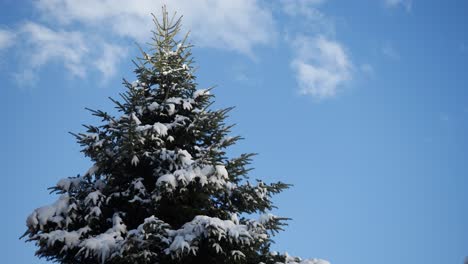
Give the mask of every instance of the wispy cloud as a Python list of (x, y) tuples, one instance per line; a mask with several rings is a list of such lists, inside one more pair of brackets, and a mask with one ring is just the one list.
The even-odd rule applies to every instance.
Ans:
[(127, 55), (127, 49), (123, 47), (117, 45), (113, 45), (108, 43), (102, 43), (102, 53), (100, 57), (93, 63), (97, 68), (103, 75), (103, 81), (107, 81), (110, 78), (116, 74), (118, 62)]
[(313, 32), (313, 33), (318, 34), (335, 35), (335, 28), (334, 21), (324, 13), (320, 10), (321, 6), (327, 2), (327, 0), (297, 0), (293, 1), (287, 0), (281, 0), (279, 6), (283, 13), (290, 17), (292, 21), (291, 25), (288, 25), (288, 32), (295, 33)]
[(352, 77), (352, 63), (346, 51), (345, 45), (336, 40), (333, 20), (321, 12), (320, 8), (327, 0), (303, 0), (291, 1), (283, 0), (275, 4), (283, 15), (289, 17), (293, 25), (284, 26), (276, 22), (273, 14), (274, 9), (262, 0), (213, 1), (205, 0), (180, 0), (176, 1), (154, 0), (141, 0), (137, 3), (126, 0), (38, 0), (33, 4), (39, 14), (39, 19), (27, 23), (17, 30), (23, 42), (27, 44), (22, 57), (31, 57), (31, 60), (24, 60), (20, 71), (15, 74), (18, 82), (26, 83), (37, 79), (36, 75), (41, 67), (49, 63), (59, 63), (75, 77), (84, 78), (90, 70), (101, 73), (104, 81), (113, 77), (117, 72), (119, 62), (127, 56), (127, 47), (121, 43), (142, 43), (149, 41), (149, 33), (154, 27), (150, 13), (159, 15), (162, 5), (166, 4), (170, 12), (177, 11), (184, 16), (183, 23), (186, 30), (194, 29), (190, 38), (196, 46), (230, 51), (254, 58), (256, 49), (262, 47), (272, 47), (277, 40), (278, 32), (287, 31), (289, 40), (293, 40), (289, 47), (294, 50), (291, 64), (301, 93), (322, 99), (334, 96)]
[(312, 38), (302, 36), (297, 38), (294, 42), (294, 46), (296, 55), (291, 64), (295, 71), (301, 94), (310, 95), (317, 99), (323, 99), (335, 96), (340, 88), (351, 79), (352, 65), (345, 50), (340, 43), (330, 40), (323, 36), (319, 36)]
[(34, 70), (53, 60), (58, 60), (62, 61), (65, 68), (69, 70), (73, 76), (84, 77), (85, 75), (85, 67), (83, 64), (83, 58), (89, 51), (83, 36), (80, 32), (66, 31), (55, 31), (38, 23), (28, 22), (21, 27), (20, 31), (27, 43), (28, 50), (22, 55), (26, 57), (29, 64), (27, 68)]
[(384, 0), (384, 5), (388, 8), (394, 8), (399, 7), (399, 6), (404, 8), (407, 12), (411, 12), (412, 8), (412, 0)]
[[(31, 60), (23, 60), (20, 71), (15, 73), (15, 79), (22, 84), (38, 79), (33, 75), (38, 73), (41, 67), (49, 63), (62, 63), (72, 76), (81, 78), (85, 77), (88, 71), (97, 71), (104, 75), (104, 80), (111, 79), (116, 73), (119, 62), (127, 56), (127, 48), (120, 45), (115, 45), (110, 43), (136, 43), (144, 44), (150, 40), (150, 32), (154, 26), (150, 13), (160, 14), (162, 5), (167, 4), (169, 12), (177, 11), (184, 16), (183, 22), (186, 31), (196, 28), (191, 36), (191, 40), (198, 46), (229, 50), (255, 58), (254, 50), (257, 46), (268, 45), (275, 41), (276, 35), (275, 24), (270, 10), (262, 7), (260, 1), (254, 0), (222, 1), (190, 0), (167, 1), (141, 0), (137, 3), (126, 0), (85, 0), (81, 1), (65, 0), (39, 0), (33, 4), (39, 14), (39, 20), (31, 21), (15, 29), (23, 42), (27, 44), (22, 52), (22, 57), (31, 57)], [(10, 31), (0, 30), (0, 49), (11, 45), (14, 35)]]
[(9, 47), (14, 43), (15, 35), (14, 33), (8, 30), (2, 29), (0, 29), (0, 50), (4, 49)]
[(140, 42), (148, 41), (148, 32), (154, 27), (149, 13), (159, 14), (162, 5), (167, 5), (170, 12), (177, 11), (184, 16), (184, 25), (188, 29), (197, 28), (193, 31), (192, 40), (199, 46), (213, 47), (221, 49), (227, 49), (251, 55), (255, 46), (269, 44), (274, 38), (275, 29), (272, 16), (270, 11), (261, 7), (258, 1), (245, 0), (227, 1), (188, 0), (168, 1), (141, 0), (137, 3), (126, 0), (84, 0), (80, 1), (64, 0), (41, 0), (36, 3), (38, 9), (42, 12), (43, 16), (58, 22), (62, 25), (68, 25), (72, 23), (77, 23), (91, 27), (95, 30), (108, 31), (117, 36), (130, 38)]
[(32, 85), (38, 81), (38, 75), (42, 67), (52, 63), (62, 65), (72, 77), (82, 78), (86, 77), (88, 72), (98, 70), (103, 76), (102, 81), (105, 82), (116, 73), (116, 68), (120, 60), (127, 55), (126, 49), (120, 46), (108, 43), (103, 39), (92, 37), (82, 31), (58, 29), (56, 30), (43, 24), (29, 21), (18, 27), (16, 34), (17, 41), (21, 51), (18, 55), (19, 59), (18, 65), (20, 69), (13, 73), (14, 78), (20, 86), (25, 86)]
[(307, 95), (319, 100), (330, 98), (336, 96), (347, 84), (352, 78), (352, 72), (353, 64), (347, 52), (344, 44), (336, 40), (335, 24), (333, 20), (321, 11), (322, 7), (328, 0), (300, 0), (294, 1), (282, 0), (281, 3), (284, 14), (290, 17), (292, 30), (288, 30), (291, 34), (286, 38), (294, 52), (291, 61), (291, 67), (294, 73), (298, 86), (300, 94)]

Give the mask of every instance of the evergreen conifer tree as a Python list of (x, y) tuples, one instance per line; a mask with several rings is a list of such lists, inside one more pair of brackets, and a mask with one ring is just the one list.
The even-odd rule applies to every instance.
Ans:
[[(269, 184), (257, 180), (253, 184), (247, 177), (252, 154), (245, 154), (230, 159), (226, 153), (226, 148), (236, 143), (241, 137), (229, 137), (231, 126), (224, 123), (227, 114), (231, 109), (212, 110), (210, 106), (213, 100), (209, 90), (197, 89), (187, 37), (177, 41), (181, 25), (179, 19), (169, 18), (164, 8), (161, 21), (155, 20), (156, 28), (153, 39), (153, 45), (148, 53), (143, 51), (136, 63), (137, 81), (131, 83), (124, 81), (126, 90), (121, 100), (113, 100), (121, 116), (115, 117), (101, 110), (89, 110), (103, 121), (99, 126), (87, 125), (85, 133), (74, 134), (84, 153), (94, 164), (84, 175), (60, 180), (52, 190), (60, 195), (55, 203), (38, 208), (27, 218), (27, 230), (24, 236), (36, 243), (38, 256), (61, 263), (186, 263), (302, 263), (315, 264), (328, 262), (316, 259), (304, 260), (269, 251), (273, 236), (284, 224), (285, 219), (268, 213), (274, 206), (270, 198), (289, 186), (281, 182)], [(250, 219), (252, 215), (259, 215), (258, 220)]]

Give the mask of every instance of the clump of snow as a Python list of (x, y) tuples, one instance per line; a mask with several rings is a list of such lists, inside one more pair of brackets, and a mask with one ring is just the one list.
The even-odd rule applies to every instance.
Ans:
[(131, 161), (131, 163), (133, 166), (137, 166), (139, 162), (139, 158), (135, 155), (134, 155)]
[(169, 116), (171, 116), (175, 114), (175, 105), (171, 103), (170, 104), (166, 104), (166, 110)]
[(139, 194), (143, 194), (142, 195), (146, 194), (146, 189), (143, 183), (143, 178), (138, 178), (136, 179), (132, 182), (132, 184), (134, 189), (137, 190), (138, 190)]
[(173, 172), (165, 174), (159, 177), (156, 183), (159, 186), (165, 186), (170, 191), (180, 186), (186, 186), (192, 182), (196, 182), (202, 186), (209, 184), (219, 190), (231, 190), (235, 188), (235, 184), (228, 181), (224, 166), (200, 165), (195, 164), (187, 152), (184, 151), (182, 157), (182, 163), (186, 163), (184, 167)]
[(136, 127), (136, 131), (139, 132), (144, 132), (149, 130), (152, 129), (153, 126), (149, 125), (140, 125)]
[(113, 227), (109, 229), (104, 233), (91, 237), (84, 239), (79, 245), (81, 248), (78, 254), (83, 253), (87, 258), (89, 255), (93, 255), (97, 257), (101, 260), (101, 263), (105, 263), (108, 257), (110, 257), (113, 253), (117, 253), (120, 248), (121, 243), (125, 240), (123, 236), (127, 231), (126, 226), (123, 222), (119, 215), (115, 213), (112, 220), (113, 222)]
[(244, 255), (241, 251), (237, 250), (231, 250), (231, 255), (233, 256), (234, 260), (239, 260), (243, 258), (245, 258), (245, 253)]
[(193, 108), (191, 102), (187, 100), (184, 100), (183, 103), (183, 109), (190, 110)]
[(66, 214), (69, 209), (69, 200), (70, 198), (68, 194), (62, 194), (57, 201), (50, 205), (44, 206), (36, 209), (28, 216), (27, 220), (27, 224), (28, 228), (34, 230), (38, 228), (43, 229), (49, 222), (54, 223), (60, 226), (65, 218), (64, 218)]
[[(166, 70), (167, 71), (162, 71), (161, 74), (165, 76), (167, 75), (181, 71), (187, 70), (188, 68), (185, 64), (183, 65), (182, 66), (182, 67), (174, 69)], [(174, 51), (172, 51), (168, 52), (169, 55), (173, 55), (175, 54)]]
[[(141, 80), (137, 80), (131, 83), (131, 89), (139, 90), (142, 89), (143, 89), (148, 85), (144, 82), (139, 81)], [(150, 58), (147, 54), (144, 56), (148, 56), (147, 58)]]
[(177, 182), (175, 176), (172, 174), (166, 174), (159, 177), (156, 184), (159, 185), (167, 184), (172, 188), (178, 187), (177, 186)]
[(237, 213), (232, 213), (230, 214), (231, 218), (231, 222), (232, 220), (235, 224), (239, 224), (239, 220), (238, 215)]
[(208, 90), (204, 89), (198, 89), (200, 90), (196, 90), (193, 95), (193, 99), (195, 99), (200, 96), (210, 95), (209, 94), (211, 93)]
[(297, 257), (293, 257), (289, 256), (286, 252), (286, 257), (285, 264), (330, 264), (330, 262), (326, 261), (326, 260), (314, 258), (312, 259), (302, 259)]
[(184, 150), (179, 150), (178, 155), (178, 157), (183, 167), (184, 166), (189, 166), (194, 162), (191, 155), (188, 151)]
[(258, 181), (256, 188), (254, 189), (255, 193), (256, 194), (258, 198), (263, 199), (268, 195), (268, 191), (266, 187), (265, 189), (265, 185), (261, 180), (259, 183)]
[(134, 121), (136, 125), (140, 125), (141, 123), (141, 122), (138, 117), (137, 117), (135, 113), (131, 113), (131, 117), (130, 115), (131, 120), (132, 120)]
[(154, 110), (159, 109), (159, 104), (156, 102), (152, 102), (147, 108), (151, 111), (156, 111)]
[(153, 215), (149, 217), (144, 219), (144, 222), (137, 227), (137, 229), (135, 229), (128, 231), (128, 235), (131, 236), (135, 237), (139, 240), (146, 240), (150, 234), (147, 231), (148, 229), (153, 230), (162, 231), (159, 235), (163, 242), (164, 242), (169, 245), (171, 243), (170, 242), (169, 238), (165, 238), (166, 233), (168, 229), (169, 225), (165, 223), (164, 222)]
[(89, 226), (86, 226), (75, 231), (57, 230), (52, 231), (48, 233), (45, 233), (40, 235), (41, 239), (46, 239), (47, 241), (48, 246), (53, 246), (58, 242), (63, 243), (62, 251), (75, 248), (75, 247), (80, 246), (79, 245), (81, 241), (81, 236), (87, 233), (91, 230)]
[[(173, 242), (170, 245), (166, 250), (166, 254), (171, 254), (179, 257), (184, 254), (191, 253), (195, 255), (198, 249), (197, 244), (198, 240), (204, 237), (209, 237), (217, 240), (218, 241), (227, 240), (239, 244), (251, 244), (256, 239), (258, 234), (255, 234), (254, 230), (250, 230), (247, 225), (237, 224), (230, 220), (223, 220), (215, 217), (211, 217), (200, 215), (195, 217), (192, 221), (183, 225), (181, 229), (175, 230), (169, 230), (168, 233)], [(219, 246), (218, 251), (223, 249)]]
[(258, 221), (260, 224), (264, 224), (270, 222), (276, 218), (277, 218), (276, 216), (270, 213), (263, 213), (265, 214), (261, 214)]
[(224, 165), (216, 165), (215, 168), (218, 175), (219, 176), (225, 179), (229, 178), (228, 177), (228, 173)]
[(171, 97), (166, 99), (166, 103), (176, 104), (180, 104), (181, 103), (183, 99), (179, 97)]
[(102, 200), (104, 196), (103, 195), (99, 190), (95, 190), (97, 191), (90, 192), (85, 199), (85, 204), (90, 205), (88, 204), (92, 203), (92, 205), (99, 205), (101, 200)]
[(59, 181), (56, 185), (57, 188), (64, 191), (69, 191), (70, 189), (77, 188), (84, 179), (81, 177), (75, 177), (71, 178), (64, 178), (60, 180)]
[(89, 168), (87, 172), (83, 175), (86, 176), (91, 176), (95, 174), (99, 169), (100, 168), (96, 165), (98, 164), (94, 164), (91, 168)]
[(97, 141), (94, 143), (93, 143), (92, 147), (95, 148), (102, 147), (105, 141), (106, 140), (102, 139), (98, 141)]
[(224, 252), (220, 244), (216, 243), (213, 243), (212, 246), (214, 249), (215, 247), (216, 253)]
[(165, 125), (161, 123), (157, 122), (155, 123), (154, 123), (152, 127), (155, 132), (159, 135), (162, 136), (166, 136), (168, 131), (168, 127)]

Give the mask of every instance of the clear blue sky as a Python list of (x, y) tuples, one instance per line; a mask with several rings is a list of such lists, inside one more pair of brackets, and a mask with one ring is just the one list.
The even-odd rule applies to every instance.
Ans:
[[(243, 0), (230, 3), (226, 1), (208, 4), (203, 1), (172, 1), (168, 7), (183, 13), (186, 28), (191, 30), (200, 89), (216, 84), (217, 107), (237, 106), (228, 121), (237, 123), (234, 133), (246, 137), (231, 153), (258, 152), (251, 176), (269, 181), (279, 180), (294, 184), (293, 188), (276, 197), (277, 214), (293, 218), (285, 232), (278, 235), (274, 249), (303, 257), (327, 258), (332, 264), (423, 264), (462, 263), (468, 250), (468, 1), (373, 0), (365, 1), (308, 0), (268, 2)], [(46, 190), (61, 178), (81, 174), (91, 165), (67, 131), (82, 131), (81, 124), (98, 123), (83, 107), (112, 110), (108, 97), (122, 92), (121, 77), (134, 80), (132, 60), (138, 50), (134, 43), (143, 43), (148, 40), (151, 23), (149, 13), (158, 13), (161, 3), (153, 1), (25, 1), (2, 0), (0, 4), (0, 74), (1, 144), (0, 161), (3, 189), (0, 193), (2, 234), (0, 242), (3, 263), (46, 263), (33, 257), (34, 246), (18, 239), (25, 230), (25, 219), (33, 209), (56, 200)]]

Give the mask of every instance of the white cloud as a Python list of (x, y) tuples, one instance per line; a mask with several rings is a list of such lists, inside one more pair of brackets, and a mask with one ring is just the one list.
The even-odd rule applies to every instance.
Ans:
[(341, 44), (337, 42), (320, 35), (314, 38), (302, 37), (297, 38), (292, 46), (295, 48), (296, 55), (291, 65), (295, 71), (301, 94), (310, 95), (315, 98), (320, 99), (330, 98), (336, 95), (339, 89), (343, 87), (351, 78), (352, 64)]
[[(290, 41), (294, 56), (291, 63), (299, 88), (300, 94), (312, 96), (316, 99), (324, 99), (333, 97), (337, 95), (340, 89), (343, 89), (352, 78), (352, 73), (353, 65), (349, 57), (343, 44), (335, 40), (336, 33), (334, 19), (326, 15), (320, 10), (322, 5), (326, 4), (327, 0), (280, 0), (283, 11), (292, 21), (286, 30), (291, 36), (287, 36), (287, 41)], [(309, 36), (305, 37), (306, 32)]]
[(88, 52), (88, 48), (81, 33), (77, 32), (59, 31), (55, 31), (38, 23), (28, 22), (21, 27), (21, 34), (24, 35), (28, 48), (23, 56), (27, 57), (28, 65), (31, 69), (36, 69), (44, 65), (49, 62), (54, 60), (61, 61), (64, 65), (74, 76), (83, 77), (85, 76), (85, 67), (83, 64), (83, 58)]
[[(154, 25), (150, 13), (160, 16), (162, 6), (167, 3), (169, 13), (176, 11), (183, 16), (184, 31), (193, 29), (190, 40), (197, 46), (229, 50), (255, 58), (255, 49), (262, 46), (271, 47), (276, 40), (277, 32), (282, 30), (288, 31), (295, 44), (290, 46), (296, 51), (291, 64), (297, 78), (301, 93), (310, 95), (317, 98), (333, 97), (351, 78), (352, 64), (342, 44), (334, 40), (334, 22), (317, 9), (328, 0), (314, 0), (280, 1), (279, 5), (282, 15), (286, 14), (291, 20), (291, 25), (280, 25), (275, 22), (273, 16), (274, 9), (262, 0), (217, 1), (213, 0), (178, 0), (174, 1), (156, 0), (140, 0), (136, 1), (124, 0), (38, 0), (34, 4), (39, 13), (39, 21), (27, 23), (21, 30), (21, 36), (28, 45), (24, 51), (24, 57), (30, 56), (31, 60), (23, 60), (31, 65), (22, 68), (24, 72), (16, 73), (16, 79), (23, 78), (24, 82), (35, 79), (34, 75), (42, 65), (52, 62), (62, 63), (73, 76), (84, 77), (88, 71), (96, 70), (102, 74), (105, 81), (117, 74), (118, 64), (127, 54), (127, 47), (123, 45), (131, 40), (143, 44), (149, 41)], [(305, 32), (315, 32), (315, 37), (299, 37)], [(121, 43), (116, 45), (110, 43)]]
[(262, 8), (257, 0), (218, 1), (204, 0), (180, 0), (176, 1), (146, 0), (133, 1), (125, 0), (84, 0), (80, 1), (66, 0), (41, 0), (36, 3), (38, 8), (46, 18), (52, 18), (64, 25), (75, 23), (83, 24), (102, 31), (109, 31), (118, 36), (131, 38), (139, 42), (143, 42), (149, 40), (149, 33), (153, 26), (150, 13), (160, 14), (162, 5), (167, 2), (169, 12), (177, 11), (184, 16), (183, 22), (187, 30), (194, 28), (192, 38), (196, 45), (231, 50), (246, 54), (252, 55), (254, 47), (258, 45), (266, 45), (274, 40), (275, 30), (272, 15), (267, 9)]
[(289, 32), (294, 32), (298, 33), (311, 32), (328, 35), (335, 35), (335, 24), (333, 19), (329, 17), (320, 10), (320, 7), (329, 0), (281, 0), (279, 7), (282, 11), (285, 14), (292, 20), (292, 24), (288, 25), (286, 31)]
[(15, 34), (10, 31), (2, 29), (0, 29), (0, 50), (3, 49), (10, 47), (14, 42), (15, 36)]
[(384, 3), (387, 8), (395, 8), (399, 6), (403, 7), (408, 12), (410, 12), (412, 8), (412, 0), (384, 0)]
[(97, 68), (103, 75), (104, 82), (116, 74), (118, 62), (127, 55), (127, 51), (125, 48), (107, 43), (103, 43), (102, 48), (102, 55), (93, 63)]
[(102, 75), (101, 80), (105, 82), (111, 77), (115, 75), (118, 64), (121, 59), (125, 57), (127, 53), (126, 49), (117, 45), (110, 44), (101, 39), (95, 37), (91, 37), (83, 32), (79, 31), (68, 31), (61, 29), (55, 30), (42, 24), (31, 22), (27, 22), (19, 27), (17, 35), (21, 46), (20, 61), (20, 70), (13, 74), (15, 80), (21, 86), (33, 85), (38, 79), (40, 68), (50, 63), (61, 64), (73, 77), (84, 78), (90, 70), (98, 70)]
[[(89, 70), (96, 70), (103, 74), (103, 80), (107, 80), (116, 75), (118, 64), (127, 54), (127, 48), (121, 44), (115, 45), (109, 43), (139, 43), (143, 45), (151, 40), (151, 30), (155, 29), (150, 13), (160, 16), (165, 0), (141, 0), (137, 1), (125, 0), (38, 0), (33, 4), (39, 13), (40, 20), (27, 23), (17, 28), (18, 36), (25, 45), (21, 55), (23, 59), (20, 63), (21, 72), (16, 72), (15, 77), (17, 81), (24, 84), (37, 79), (35, 75), (42, 66), (51, 63), (61, 63), (73, 76), (83, 78)], [(270, 45), (275, 39), (276, 32), (271, 10), (262, 7), (259, 0), (218, 1), (208, 0), (179, 0), (167, 2), (169, 14), (176, 11), (183, 16), (184, 31), (194, 28), (191, 38), (194, 44), (201, 47), (210, 47), (233, 51), (253, 57), (255, 47), (262, 45)], [(0, 48), (11, 45), (13, 35), (8, 31), (0, 31)]]

